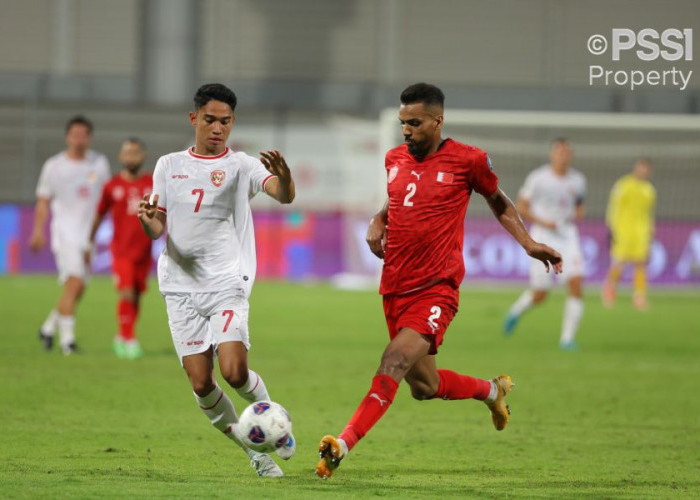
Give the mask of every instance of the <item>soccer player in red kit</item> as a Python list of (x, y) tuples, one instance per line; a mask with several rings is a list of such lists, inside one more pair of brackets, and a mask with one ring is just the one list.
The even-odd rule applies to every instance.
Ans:
[(462, 254), (464, 217), (473, 190), (482, 195), (501, 224), (522, 246), (530, 256), (543, 262), (545, 269), (560, 273), (562, 265), (560, 253), (531, 239), (511, 201), (501, 190), (487, 154), (482, 150), (442, 137), (444, 93), (433, 85), (419, 83), (407, 87), (401, 95), (399, 118), (405, 143), (386, 153), (388, 200), (383, 209), (371, 219), (366, 239), (373, 253), (384, 260), (380, 289), (390, 338), (369, 391), (340, 435), (323, 437), (319, 445), (320, 460), (316, 468), (317, 476), (329, 478), (345, 456), (384, 414), (392, 403), (401, 380), (405, 378), (415, 399), (422, 400), (437, 398), (447, 400), (476, 399), (486, 402), (497, 430), (505, 429), (510, 413), (504, 399), (513, 386), (511, 378), (504, 374), (489, 381), (437, 368), (435, 358), (448, 326), (458, 309), (459, 287), (465, 273)]
[(152, 191), (152, 178), (150, 174), (138, 174), (145, 161), (145, 146), (138, 138), (129, 138), (122, 145), (119, 156), (123, 169), (104, 186), (90, 235), (90, 243), (93, 248), (96, 232), (105, 215), (111, 211), (114, 231), (111, 249), (113, 260), (112, 268), (116, 287), (119, 293), (117, 312), (119, 331), (113, 345), (116, 355), (121, 358), (134, 359), (141, 357), (143, 352), (135, 336), (134, 326), (138, 317), (140, 296), (145, 291), (147, 279), (151, 266), (151, 247), (152, 241), (143, 231), (136, 215), (140, 200)]

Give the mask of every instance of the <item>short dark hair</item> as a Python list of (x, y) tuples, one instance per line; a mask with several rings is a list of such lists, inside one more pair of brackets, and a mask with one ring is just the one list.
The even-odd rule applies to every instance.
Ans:
[(223, 84), (215, 83), (210, 83), (199, 87), (194, 96), (194, 102), (195, 110), (198, 110), (212, 100), (215, 100), (223, 102), (229, 105), (234, 112), (237, 104), (237, 98), (234, 92)]
[(551, 142), (551, 146), (553, 146), (559, 144), (569, 144), (572, 142), (566, 137), (561, 136), (554, 138)]
[(82, 115), (74, 115), (66, 124), (65, 129), (66, 135), (74, 125), (82, 125), (86, 127), (91, 135), (93, 131), (93, 125), (91, 121)]
[(141, 149), (146, 150), (146, 148), (145, 144), (141, 139), (134, 136), (130, 136), (125, 139), (124, 142), (132, 143), (133, 144), (137, 144)]
[(417, 83), (407, 87), (401, 94), (400, 99), (402, 104), (407, 105), (421, 102), (427, 106), (438, 105), (443, 108), (445, 97), (443, 91), (434, 85), (425, 83)]

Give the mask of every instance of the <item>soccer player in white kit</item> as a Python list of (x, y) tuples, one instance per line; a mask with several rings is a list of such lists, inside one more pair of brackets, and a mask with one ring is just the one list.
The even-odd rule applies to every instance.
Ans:
[[(249, 403), (271, 399), (262, 378), (248, 367), (247, 352), (250, 347), (248, 328), (248, 300), (256, 274), (255, 241), (249, 199), (261, 190), (281, 203), (291, 203), (295, 195), (294, 183), (285, 160), (277, 150), (262, 152), (259, 160), (244, 153), (231, 151), (226, 144), (235, 120), (236, 95), (222, 84), (207, 84), (199, 88), (194, 97), (194, 111), (188, 115), (195, 130), (195, 146), (186, 150), (166, 155), (158, 159), (153, 176), (153, 193), (140, 202), (138, 216), (148, 237), (156, 239), (167, 229), (167, 244), (158, 261), (159, 288), (165, 300), (173, 342), (192, 386), (197, 403), (214, 426), (241, 447), (251, 459), (251, 464), (260, 476), (277, 477), (284, 474), (269, 455), (250, 450), (239, 441), (234, 428), (238, 418), (232, 402), (215, 380), (213, 370), (216, 355), (223, 378)], [(290, 458), (296, 449), (292, 435), (276, 452), (284, 459)]]
[(33, 251), (38, 251), (46, 245), (44, 229), (50, 208), (52, 216), (51, 225), (51, 249), (54, 254), (60, 282), (63, 287), (61, 297), (40, 328), (39, 337), (46, 350), (51, 350), (55, 333), (59, 331), (61, 349), (66, 356), (76, 351), (74, 314), (78, 303), (84, 291), (89, 275), (90, 266), (85, 257), (85, 251), (90, 249), (89, 236), (90, 227), (103, 186), (110, 176), (110, 167), (106, 156), (89, 149), (93, 130), (93, 124), (83, 116), (74, 116), (66, 125), (66, 149), (50, 158), (43, 165), (36, 191), (37, 200), (33, 230), (29, 245)]
[[(558, 278), (568, 284), (569, 295), (566, 301), (559, 345), (563, 350), (572, 350), (576, 348), (575, 338), (583, 311), (582, 290), (582, 283), (584, 272), (584, 261), (576, 221), (584, 218), (584, 201), (586, 190), (586, 181), (582, 173), (570, 167), (573, 157), (573, 150), (569, 141), (563, 137), (553, 140), (550, 152), (550, 163), (540, 167), (529, 174), (518, 195), (517, 208), (522, 217), (532, 223), (531, 234), (534, 239), (555, 248), (561, 253), (564, 264), (563, 271)], [(510, 308), (504, 326), (504, 332), (508, 335), (512, 334), (517, 323), (524, 312), (545, 299), (553, 283), (554, 276), (545, 272), (540, 266), (532, 265), (530, 269), (530, 288), (525, 291)]]

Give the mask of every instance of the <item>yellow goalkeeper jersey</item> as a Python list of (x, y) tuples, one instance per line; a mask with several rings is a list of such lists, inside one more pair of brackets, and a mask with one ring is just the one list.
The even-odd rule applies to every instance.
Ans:
[(650, 182), (630, 174), (621, 178), (614, 184), (607, 209), (606, 220), (611, 230), (616, 233), (623, 233), (628, 231), (651, 234), (653, 230), (654, 220), (654, 207), (656, 199), (656, 190)]

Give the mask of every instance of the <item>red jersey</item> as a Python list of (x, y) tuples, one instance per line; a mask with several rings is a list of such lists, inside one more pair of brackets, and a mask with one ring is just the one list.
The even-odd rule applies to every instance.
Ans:
[(463, 257), (464, 219), (472, 191), (476, 191), (489, 198), (498, 188), (498, 179), (492, 168), (487, 154), (479, 149), (447, 138), (437, 151), (421, 160), (414, 158), (404, 144), (389, 151), (384, 159), (387, 172), (388, 210), (387, 239), (380, 289), (382, 295), (407, 292), (420, 287), (434, 279), (444, 279), (456, 287), (460, 285), (465, 273)]
[(105, 184), (98, 207), (98, 214), (103, 217), (108, 211), (112, 212), (114, 231), (111, 248), (114, 259), (128, 259), (134, 262), (142, 262), (150, 258), (152, 240), (145, 234), (137, 217), (138, 206), (141, 199), (152, 191), (152, 178), (150, 174), (145, 174), (133, 181), (127, 181), (119, 173)]

